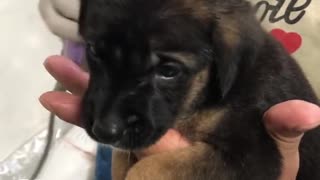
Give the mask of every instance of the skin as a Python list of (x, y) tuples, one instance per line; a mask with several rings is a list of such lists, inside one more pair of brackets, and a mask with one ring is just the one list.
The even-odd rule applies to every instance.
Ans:
[[(303, 133), (320, 125), (320, 110), (319, 106), (306, 102), (298, 100), (292, 100), (278, 104), (272, 107), (265, 113), (264, 118), (265, 125), (270, 135), (276, 142), (283, 157), (283, 165), (282, 174), (279, 180), (295, 180), (299, 167), (299, 153), (298, 149)], [(51, 112), (55, 113), (60, 118), (74, 125), (81, 126), (79, 118), (81, 102), (81, 98), (87, 87), (89, 76), (86, 72), (82, 71), (78, 66), (68, 59), (60, 56), (51, 56), (43, 63), (48, 72), (58, 81), (64, 85), (71, 93), (61, 92), (47, 92), (41, 95), (39, 99), (42, 105)], [(140, 152), (136, 152), (136, 156), (140, 159), (144, 157), (159, 153), (189, 146), (191, 144), (174, 129), (170, 129), (156, 144)]]

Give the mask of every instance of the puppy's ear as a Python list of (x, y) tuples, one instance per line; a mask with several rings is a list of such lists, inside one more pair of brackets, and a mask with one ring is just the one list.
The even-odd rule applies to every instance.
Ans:
[(216, 33), (213, 35), (214, 40), (214, 44), (213, 45), (215, 54), (214, 61), (214, 66), (216, 79), (217, 79), (219, 84), (218, 84), (220, 91), (222, 97), (225, 97), (230, 90), (236, 78), (238, 71), (238, 66), (241, 58), (239, 56), (239, 52), (241, 47), (238, 43), (234, 47), (230, 47), (226, 44), (225, 40), (221, 34), (221, 33), (225, 33), (227, 32), (222, 32), (220, 33)]
[(263, 31), (254, 16), (251, 12), (239, 11), (235, 10), (235, 12), (229, 12), (220, 14), (220, 17), (218, 17), (212, 31), (212, 44), (215, 57), (213, 61), (215, 68), (215, 72), (219, 83), (222, 99), (226, 96), (232, 88), (239, 75), (244, 69), (244, 68), (248, 68), (257, 57), (257, 54), (262, 41), (262, 33)]

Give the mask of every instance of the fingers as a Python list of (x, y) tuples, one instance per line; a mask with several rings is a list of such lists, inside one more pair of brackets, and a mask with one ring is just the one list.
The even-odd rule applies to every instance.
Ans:
[(44, 94), (43, 94), (39, 99), (42, 105), (48, 110), (56, 115), (61, 119), (72, 124), (79, 126), (81, 126), (80, 118), (81, 106), (81, 97), (80, 97), (70, 94), (63, 92), (48, 92)]
[(66, 88), (74, 94), (70, 94), (65, 92), (48, 92), (42, 95), (39, 99), (42, 105), (47, 109), (65, 121), (76, 125), (81, 126), (80, 118), (81, 112), (81, 98), (86, 89), (88, 85), (89, 75), (85, 72), (80, 69), (79, 66), (74, 63), (70, 60), (61, 56), (52, 56), (47, 59), (44, 64), (49, 73)]
[(51, 31), (58, 36), (64, 39), (67, 39), (78, 42), (78, 41), (82, 41), (82, 39), (79, 34), (78, 31), (78, 22), (70, 19), (59, 14), (53, 6), (53, 3), (49, 0), (40, 0), (39, 6), (39, 10), (42, 17)]
[(85, 91), (86, 90), (88, 85), (89, 77), (88, 73), (84, 72), (80, 67), (70, 60), (61, 56), (51, 56), (53, 57), (49, 57), (45, 62), (44, 65), (49, 73), (58, 81), (68, 90), (72, 93), (76, 95), (82, 96)]
[(74, 21), (78, 22), (80, 9), (80, 0), (55, 0), (52, 2), (54, 6), (58, 13), (59, 13), (63, 16), (73, 20)]

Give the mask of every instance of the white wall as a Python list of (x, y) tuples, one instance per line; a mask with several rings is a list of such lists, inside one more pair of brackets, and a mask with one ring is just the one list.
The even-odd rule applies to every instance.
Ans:
[(54, 81), (46, 72), (42, 64), (45, 59), (48, 55), (56, 54), (60, 52), (61, 46), (59, 39), (52, 35), (47, 29), (40, 17), (37, 6), (38, 0), (0, 0), (0, 161), (21, 145), (21, 143), (27, 140), (33, 135), (37, 133), (47, 125), (47, 120), (48, 112), (39, 105), (38, 98), (41, 93), (51, 89), (54, 85)]

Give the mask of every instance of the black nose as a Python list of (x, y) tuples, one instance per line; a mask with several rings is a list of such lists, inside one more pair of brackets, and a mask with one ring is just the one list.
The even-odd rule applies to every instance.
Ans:
[(127, 124), (126, 132), (129, 133), (138, 133), (142, 131), (143, 125), (146, 122), (143, 119), (143, 117), (138, 115), (139, 114), (129, 114), (131, 115), (127, 116), (126, 120)]
[(134, 114), (130, 115), (127, 117), (127, 122), (129, 126), (135, 125), (135, 124), (139, 123), (140, 119), (140, 117), (138, 115)]
[(122, 120), (118, 117), (117, 116), (113, 116), (102, 120), (95, 120), (94, 124), (92, 128), (92, 132), (96, 137), (98, 140), (103, 142), (104, 143), (110, 144), (120, 140), (125, 130), (125, 127)]
[(142, 131), (143, 126), (143, 122), (142, 117), (135, 113), (132, 113), (126, 116), (110, 115), (102, 120), (95, 120), (95, 121), (92, 128), (92, 132), (95, 137), (100, 141), (107, 144), (111, 144), (121, 140), (122, 136), (130, 135), (128, 136), (138, 133)]

